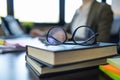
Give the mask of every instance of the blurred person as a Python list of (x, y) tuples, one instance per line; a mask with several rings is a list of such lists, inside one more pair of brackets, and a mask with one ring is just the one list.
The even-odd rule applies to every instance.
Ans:
[[(82, 4), (76, 11), (71, 22), (71, 23), (65, 25), (63, 28), (68, 32), (67, 37), (70, 38), (71, 38), (71, 35), (77, 27), (84, 25), (86, 25), (90, 27), (96, 34), (96, 32), (100, 35), (97, 37), (97, 41), (100, 42), (108, 42), (110, 37), (110, 31), (113, 19), (113, 13), (110, 5), (109, 5), (105, 3), (100, 3), (95, 0), (82, 0)], [(35, 36), (45, 36), (46, 34), (46, 32), (36, 29), (33, 29), (30, 33), (30, 35)]]

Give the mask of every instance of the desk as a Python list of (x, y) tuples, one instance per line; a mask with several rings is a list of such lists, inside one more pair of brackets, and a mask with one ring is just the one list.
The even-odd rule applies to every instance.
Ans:
[[(37, 77), (38, 76), (34, 76), (36, 75), (34, 74), (26, 67), (25, 56), (25, 52), (20, 52), (22, 53), (12, 53), (0, 54), (0, 80), (38, 80), (40, 79)], [(96, 68), (91, 68), (93, 69), (87, 70), (87, 74), (85, 73), (84, 75), (84, 70), (81, 71), (81, 73), (77, 72), (78, 73), (72, 73), (68, 74), (58, 75), (58, 79), (57, 78), (57, 76), (53, 76), (55, 77), (41, 79), (40, 80), (80, 80), (80, 79), (83, 80), (104, 80), (102, 75), (100, 71)], [(75, 75), (75, 76), (72, 75), (76, 74)]]
[[(25, 58), (26, 53), (24, 52), (19, 52), (21, 53), (13, 52), (15, 53), (10, 53), (0, 54), (0, 80), (106, 80), (98, 68), (94, 67), (94, 68), (82, 70), (75, 72), (67, 73), (50, 77), (42, 78), (38, 78), (38, 76), (37, 76), (31, 71), (30, 71), (26, 65)], [(26, 40), (26, 37), (24, 38), (12, 40), (11, 39), (7, 41), (12, 42), (13, 42), (13, 41), (17, 43), (18, 42), (23, 43), (30, 44), (34, 41), (31, 42), (31, 39), (30, 41), (28, 37)]]

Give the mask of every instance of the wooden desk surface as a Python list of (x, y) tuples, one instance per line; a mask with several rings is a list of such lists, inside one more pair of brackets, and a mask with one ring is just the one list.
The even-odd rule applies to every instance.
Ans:
[(25, 56), (25, 52), (21, 52), (23, 53), (12, 53), (0, 54), (0, 80), (107, 80), (102, 78), (104, 78), (99, 70), (95, 68), (88, 70), (83, 70), (78, 72), (74, 72), (69, 74), (63, 74), (51, 77), (40, 79), (34, 74), (26, 67)]

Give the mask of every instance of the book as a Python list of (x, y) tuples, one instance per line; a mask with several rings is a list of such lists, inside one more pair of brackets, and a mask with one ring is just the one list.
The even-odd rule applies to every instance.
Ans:
[(103, 72), (114, 80), (120, 80), (120, 75), (118, 75), (109, 71), (103, 69), (102, 66), (99, 66), (99, 69)]
[(42, 44), (38, 43), (37, 45), (32, 46), (34, 45), (27, 45), (26, 49), (27, 51), (26, 50), (27, 55), (31, 56), (36, 59), (40, 61), (42, 63), (50, 67), (58, 66), (61, 65), (74, 63), (83, 61), (87, 61), (92, 59), (96, 59), (100, 58), (107, 57), (115, 55), (117, 55), (117, 51), (116, 47), (117, 48), (116, 44), (112, 43), (104, 43), (100, 42), (102, 43), (96, 43), (98, 44), (88, 46), (74, 45), (59, 45), (55, 46), (49, 45), (51, 46), (46, 46)]
[(120, 76), (120, 70), (112, 65), (111, 64), (107, 64), (105, 65), (101, 65), (102, 69), (103, 69), (112, 73), (116, 74)]
[(29, 71), (29, 72), (32, 76), (33, 77), (36, 79), (37, 78), (38, 79), (39, 78), (41, 80), (71, 80), (75, 79), (80, 80), (80, 79), (84, 80), (82, 79), (86, 80), (91, 79), (91, 80), (97, 77), (98, 77), (98, 73), (99, 73), (98, 67), (93, 67), (87, 68), (76, 70), (75, 70), (64, 72), (52, 74), (50, 75), (51, 74), (46, 75), (48, 74), (44, 75), (42, 75), (33, 67), (28, 63), (26, 61), (26, 65)]
[(37, 70), (38, 73), (42, 75), (49, 74), (58, 73), (68, 71), (79, 69), (81, 69), (91, 67), (97, 66), (101, 64), (106, 64), (106, 58), (99, 59), (95, 60), (87, 61), (77, 63), (65, 65), (59, 66), (52, 68), (48, 67), (41, 63), (33, 59), (28, 56), (26, 56), (26, 62), (28, 63)]
[(109, 58), (107, 59), (107, 63), (108, 63), (116, 67), (120, 70), (120, 57), (116, 58)]
[(26, 48), (22, 46), (13, 46), (15, 45), (11, 46), (0, 45), (0, 53), (2, 54), (7, 53), (20, 52), (26, 51)]

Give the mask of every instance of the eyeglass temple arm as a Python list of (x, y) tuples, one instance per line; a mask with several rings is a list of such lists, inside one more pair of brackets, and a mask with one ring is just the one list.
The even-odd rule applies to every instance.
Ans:
[[(95, 34), (90, 37), (90, 38), (85, 41), (85, 42), (89, 41), (100, 34), (96, 33)], [(95, 41), (96, 43), (96, 40)]]

